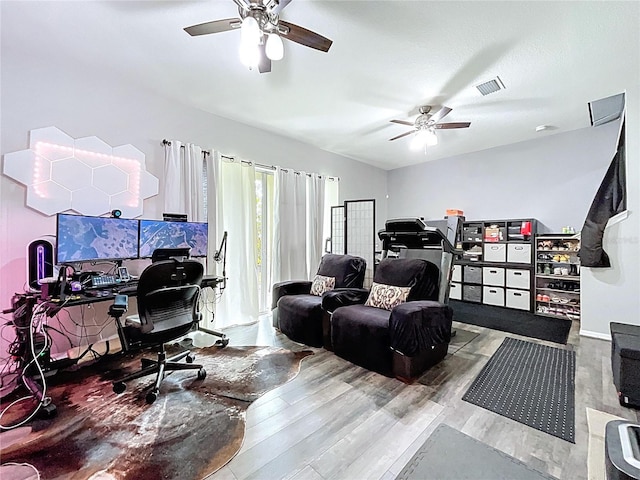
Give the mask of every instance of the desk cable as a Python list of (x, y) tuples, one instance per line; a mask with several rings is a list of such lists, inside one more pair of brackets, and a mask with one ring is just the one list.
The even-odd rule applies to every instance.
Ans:
[[(42, 303), (37, 306), (31, 316), (30, 323), (30, 347), (32, 359), (27, 364), (23, 366), (20, 377), (27, 389), (32, 394), (19, 398), (12, 402), (0, 412), (0, 430), (9, 430), (23, 425), (30, 421), (38, 412), (42, 406), (46, 406), (51, 402), (51, 398), (46, 396), (47, 387), (43, 369), (38, 360), (40, 356), (46, 352), (49, 347), (49, 335), (43, 335), (45, 343), (40, 351), (36, 353), (35, 348), (35, 338), (34, 325), (36, 318), (45, 317), (46, 304)], [(22, 401), (34, 398), (40, 389), (35, 381), (24, 375), (26, 371), (32, 364), (35, 364), (42, 382), (42, 387), (39, 400), (37, 405), (31, 413), (24, 419), (12, 425), (2, 425), (1, 419), (10, 408)]]

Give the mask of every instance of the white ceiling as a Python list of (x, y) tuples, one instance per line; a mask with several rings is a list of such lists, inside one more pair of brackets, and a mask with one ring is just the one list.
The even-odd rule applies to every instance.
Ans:
[[(322, 149), (388, 169), (494, 147), (589, 126), (588, 102), (624, 91), (628, 81), (638, 81), (638, 21), (640, 13), (639, 2), (445, 1), (355, 1), (293, 0), (281, 13), (281, 18), (324, 35), (335, 42), (327, 54), (285, 40), (285, 59), (273, 64), (272, 73), (262, 74), (244, 68), (238, 59), (239, 31), (233, 31), (192, 38), (182, 28), (198, 23), (237, 16), (237, 8), (232, 0), (182, 0), (178, 1), (46, 2), (2, 2), (4, 11), (19, 12), (20, 22), (3, 20), (3, 37), (24, 50), (37, 49), (46, 55), (73, 58), (98, 72), (104, 72), (203, 110), (308, 143)], [(471, 121), (470, 129), (438, 131), (439, 144), (424, 153), (409, 150), (410, 136), (390, 143), (388, 139), (406, 131), (404, 126), (388, 123), (392, 118), (413, 121), (420, 105), (445, 105), (454, 109), (443, 121)], [(499, 75), (507, 89), (484, 97), (473, 86)], [(536, 134), (535, 127), (544, 123), (557, 128)]]

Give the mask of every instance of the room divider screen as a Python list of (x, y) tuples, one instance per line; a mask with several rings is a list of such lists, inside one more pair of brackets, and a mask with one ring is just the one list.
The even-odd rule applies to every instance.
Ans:
[(365, 289), (370, 287), (373, 279), (374, 269), (376, 236), (375, 227), (375, 200), (370, 198), (365, 200), (346, 200), (343, 206), (333, 206), (331, 212), (331, 253), (346, 254), (363, 257), (367, 263), (364, 282)]

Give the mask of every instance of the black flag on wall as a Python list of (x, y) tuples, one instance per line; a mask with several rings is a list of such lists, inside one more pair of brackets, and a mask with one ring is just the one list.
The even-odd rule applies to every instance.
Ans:
[(618, 149), (596, 194), (587, 215), (581, 234), (581, 245), (579, 253), (581, 265), (587, 267), (598, 267), (602, 268), (611, 266), (609, 257), (603, 249), (603, 238), (606, 225), (611, 217), (626, 210), (626, 182), (625, 159), (625, 125), (624, 118), (618, 143)]

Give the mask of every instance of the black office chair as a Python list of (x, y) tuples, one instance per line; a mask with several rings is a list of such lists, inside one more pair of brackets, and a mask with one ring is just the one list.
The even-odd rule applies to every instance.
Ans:
[[(127, 351), (135, 348), (156, 347), (158, 353), (157, 360), (142, 359), (142, 369), (113, 382), (113, 392), (122, 393), (126, 388), (125, 382), (156, 373), (155, 385), (146, 396), (147, 403), (152, 404), (158, 396), (160, 385), (167, 371), (194, 369), (198, 370), (197, 378), (201, 380), (205, 378), (206, 372), (202, 366), (192, 363), (194, 358), (188, 350), (167, 359), (164, 344), (181, 337), (190, 331), (202, 319), (198, 309), (198, 303), (200, 292), (200, 285), (203, 275), (203, 267), (201, 263), (189, 259), (181, 261), (173, 259), (158, 261), (151, 264), (140, 275), (137, 292), (138, 317), (128, 317), (124, 325), (119, 321), (123, 313), (122, 307), (118, 308), (116, 302), (109, 311), (116, 317), (123, 350)], [(186, 356), (187, 363), (177, 363)]]

